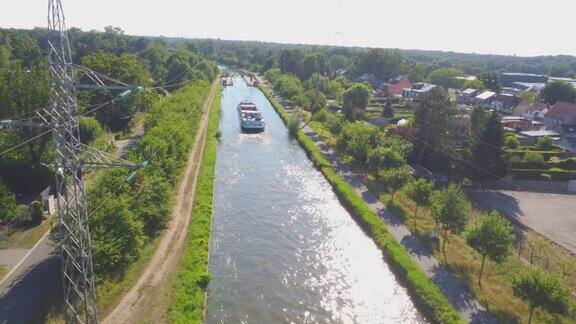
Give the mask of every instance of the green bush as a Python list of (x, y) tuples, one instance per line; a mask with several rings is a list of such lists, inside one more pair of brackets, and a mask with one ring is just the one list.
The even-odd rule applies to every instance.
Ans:
[(368, 166), (371, 170), (376, 171), (383, 170), (381, 169), (397, 168), (404, 166), (406, 162), (402, 155), (396, 151), (388, 147), (380, 146), (373, 149), (370, 149), (368, 154), (367, 163)]
[(342, 130), (338, 137), (338, 146), (347, 153), (355, 158), (359, 162), (365, 162), (367, 158), (369, 150), (377, 146), (381, 139), (381, 133), (377, 127), (359, 122), (355, 122), (353, 123), (346, 123), (346, 126)]
[(295, 114), (291, 114), (291, 116), (289, 117), (287, 125), (289, 133), (291, 136), (295, 137), (297, 133), (300, 129), (300, 118)]
[(544, 158), (542, 154), (538, 152), (527, 151), (524, 155), (524, 161), (528, 163), (544, 163)]
[[(569, 171), (558, 169), (552, 170), (530, 169), (511, 169), (510, 172), (514, 177), (514, 179), (521, 180), (546, 180), (563, 181), (576, 180), (576, 171)], [(543, 175), (547, 175), (543, 179)]]
[(15, 214), (17, 205), (15, 197), (6, 185), (0, 180), (0, 223), (6, 222), (16, 216)]
[(82, 143), (87, 145), (91, 143), (104, 132), (100, 124), (95, 118), (91, 117), (81, 117), (79, 120), (80, 139)]
[(43, 204), (39, 201), (34, 201), (30, 204), (29, 209), (29, 211), (31, 219), (33, 223), (37, 224), (41, 223), (44, 217)]

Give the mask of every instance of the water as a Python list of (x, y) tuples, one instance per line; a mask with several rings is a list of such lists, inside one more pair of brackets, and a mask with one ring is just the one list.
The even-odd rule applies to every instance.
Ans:
[[(306, 323), (329, 322), (358, 323), (416, 323), (424, 321), (403, 287), (396, 280), (373, 241), (364, 233), (341, 204), (320, 172), (316, 170), (296, 141), (289, 138), (286, 128), (265, 97), (258, 89), (247, 86), (237, 77), (234, 86), (225, 89), (222, 97), (221, 140), (218, 149), (215, 186), (215, 205), (209, 267), (213, 277), (208, 288), (206, 323), (270, 323), (287, 322)], [(252, 100), (263, 113), (268, 128), (261, 134), (241, 134), (235, 106), (242, 100)]]

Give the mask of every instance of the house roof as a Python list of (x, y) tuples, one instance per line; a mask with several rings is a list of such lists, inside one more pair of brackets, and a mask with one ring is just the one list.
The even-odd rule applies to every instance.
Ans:
[(519, 116), (523, 114), (524, 112), (529, 111), (542, 111), (546, 109), (547, 107), (545, 104), (541, 103), (537, 103), (531, 104), (527, 101), (526, 100), (522, 100), (513, 110), (513, 114)]
[(555, 141), (555, 144), (563, 148), (576, 153), (576, 137), (564, 137)]
[(553, 131), (549, 130), (536, 130), (532, 131), (523, 131), (519, 133), (521, 134), (530, 137), (552, 136), (559, 136), (559, 134)]
[(391, 79), (390, 82), (392, 84), (398, 83), (402, 81), (402, 78), (403, 80), (405, 76), (404, 75), (400, 75), (396, 77)]
[(555, 128), (559, 130), (560, 130), (565, 134), (569, 134), (576, 133), (576, 124), (567, 124), (565, 125), (560, 125)]
[(484, 100), (488, 99), (496, 95), (496, 93), (491, 91), (485, 91), (476, 96), (477, 99)]
[(475, 89), (469, 88), (461, 92), (464, 94), (471, 95), (472, 95), (476, 93), (478, 91)]
[(561, 119), (567, 118), (569, 114), (576, 114), (576, 104), (574, 103), (570, 103), (558, 101), (553, 105), (551, 106), (545, 116), (546, 117), (553, 117)]

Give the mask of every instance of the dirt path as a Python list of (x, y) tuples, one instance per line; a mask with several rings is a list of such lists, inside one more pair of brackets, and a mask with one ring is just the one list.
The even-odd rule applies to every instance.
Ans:
[(170, 284), (176, 273), (186, 240), (196, 186), (196, 181), (202, 160), (210, 109), (216, 91), (219, 78), (212, 85), (211, 92), (204, 105), (197, 135), (189, 155), (188, 162), (180, 183), (175, 201), (172, 218), (153, 256), (138, 280), (121, 300), (113, 311), (104, 319), (103, 323), (135, 323), (143, 321), (153, 323), (168, 323), (167, 312), (170, 305), (171, 297), (171, 289)]

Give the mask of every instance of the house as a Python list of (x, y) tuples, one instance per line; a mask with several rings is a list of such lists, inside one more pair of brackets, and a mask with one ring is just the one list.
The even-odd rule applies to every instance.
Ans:
[(356, 79), (358, 83), (359, 82), (365, 82), (369, 83), (372, 87), (374, 89), (375, 89), (379, 88), (382, 83), (382, 81), (377, 77), (373, 74), (369, 73), (364, 73)]
[(401, 96), (403, 93), (403, 89), (412, 87), (412, 84), (408, 76), (409, 75), (401, 75), (394, 78), (390, 79), (390, 82), (382, 85), (382, 94), (388, 97)]
[(521, 145), (525, 145), (530, 146), (535, 144), (538, 138), (546, 136), (553, 137), (557, 137), (560, 135), (559, 134), (553, 131), (549, 130), (535, 130), (531, 131), (522, 131), (518, 134), (522, 135), (519, 137), (520, 143)]
[(512, 111), (512, 116), (522, 117), (528, 120), (535, 120), (539, 116), (539, 112), (541, 112), (547, 109), (546, 105), (542, 103), (536, 103), (530, 104), (527, 100), (522, 100)]
[(548, 112), (544, 116), (544, 123), (547, 127), (551, 129), (556, 126), (561, 125), (576, 124), (576, 103), (559, 102), (561, 101), (557, 102), (548, 109)]
[(474, 99), (475, 104), (481, 106), (485, 108), (495, 108), (493, 104), (496, 98), (496, 93), (492, 91), (484, 91), (476, 96)]
[(576, 137), (576, 124), (568, 124), (566, 125), (560, 125), (556, 126), (553, 130), (557, 132), (560, 136), (565, 137)]
[(562, 137), (555, 141), (554, 144), (566, 150), (572, 154), (572, 155), (576, 155), (576, 137)]
[(519, 102), (519, 101), (518, 97), (512, 94), (498, 93), (497, 92), (494, 102), (496, 102), (498, 107), (500, 107), (501, 112), (504, 113), (511, 114), (512, 112), (513, 107), (515, 107)]
[(476, 89), (469, 88), (459, 93), (459, 94), (456, 99), (457, 103), (467, 105), (473, 105), (474, 103), (474, 99), (478, 92)]
[(511, 116), (506, 116), (501, 119), (501, 122), (503, 126), (518, 131), (524, 131), (532, 129), (532, 125), (531, 121), (528, 120), (523, 117)]
[(409, 88), (407, 88), (403, 89), (402, 94), (403, 97), (410, 100), (414, 100), (414, 101), (418, 100), (419, 96), (435, 88), (437, 86), (436, 85), (425, 83), (415, 83)]

